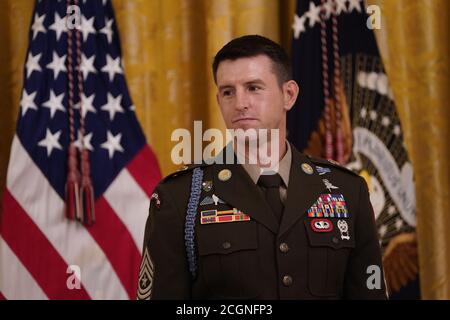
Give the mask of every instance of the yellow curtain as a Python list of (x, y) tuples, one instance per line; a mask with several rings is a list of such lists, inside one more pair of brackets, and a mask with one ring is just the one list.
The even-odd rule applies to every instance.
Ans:
[(450, 156), (449, 55), (449, 22), (450, 0), (370, 0), (370, 4), (378, 4), (381, 10), (381, 29), (377, 34), (378, 42), (393, 91), (404, 131), (406, 145), (414, 167), (417, 207), (417, 230), (422, 298), (427, 299), (450, 299), (450, 167), (448, 163)]
[[(28, 34), (32, 10), (33, 2), (29, 1), (0, 1), (0, 43), (2, 47), (0, 51), (0, 194), (1, 196), (6, 180), (6, 173), (9, 157), (9, 152), (12, 140), (15, 130), (15, 125), (19, 109), (19, 102), (22, 86), (22, 75), (28, 41)], [(1, 211), (1, 200), (0, 202), (0, 213)]]
[[(175, 143), (170, 140), (172, 131), (177, 128), (192, 129), (194, 120), (203, 120), (203, 130), (211, 127), (224, 128), (215, 99), (215, 91), (211, 71), (211, 65), (214, 54), (221, 46), (234, 37), (251, 33), (262, 34), (282, 43), (289, 49), (291, 26), (296, 0), (113, 0), (121, 41), (126, 77), (137, 114), (149, 142), (158, 157), (164, 176), (178, 168), (170, 161), (170, 152)], [(22, 73), (28, 42), (28, 33), (34, 4), (34, 0), (0, 0), (0, 42), (3, 47), (0, 51), (0, 93), (2, 98), (0, 124), (0, 194), (4, 187), (10, 147), (17, 117), (22, 84)]]
[(295, 0), (150, 0), (113, 0), (120, 32), (126, 72), (129, 87), (136, 106), (138, 115), (151, 145), (157, 153), (164, 175), (176, 169), (170, 158), (170, 152), (175, 143), (170, 141), (172, 131), (177, 128), (192, 129), (194, 120), (202, 120), (203, 129), (214, 128), (225, 129), (216, 101), (214, 84), (211, 71), (211, 64), (215, 53), (227, 42), (237, 36), (254, 33), (262, 34), (287, 45), (289, 41), (289, 36)]
[[(285, 48), (290, 49), (290, 36), (295, 0), (113, 0), (120, 33), (126, 76), (139, 119), (150, 144), (157, 154), (164, 175), (176, 169), (170, 160), (170, 151), (174, 144), (170, 140), (172, 131), (177, 128), (192, 128), (194, 120), (202, 120), (204, 128), (213, 127), (224, 128), (215, 99), (215, 91), (210, 69), (214, 53), (226, 42), (234, 37), (250, 33), (262, 34), (280, 42)], [(450, 157), (449, 136), (450, 110), (448, 106), (448, 14), (450, 5), (448, 0), (368, 0), (380, 6), (382, 14), (382, 27), (377, 36), (398, 107), (408, 150), (413, 163), (416, 182), (418, 230), (422, 293), (424, 298), (450, 298), (450, 221), (449, 194), (450, 186), (449, 167), (446, 162)], [(18, 112), (22, 81), (22, 72), (27, 48), (28, 32), (34, 0), (0, 0), (0, 7), (0, 98), (0, 194), (4, 186), (10, 146)]]

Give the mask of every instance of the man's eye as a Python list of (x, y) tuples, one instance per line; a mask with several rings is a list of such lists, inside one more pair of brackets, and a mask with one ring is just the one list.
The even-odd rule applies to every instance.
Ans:
[(222, 95), (225, 96), (230, 96), (231, 94), (231, 90), (226, 90), (222, 92)]
[(253, 92), (258, 91), (261, 89), (259, 86), (251, 86), (250, 85), (249, 90)]

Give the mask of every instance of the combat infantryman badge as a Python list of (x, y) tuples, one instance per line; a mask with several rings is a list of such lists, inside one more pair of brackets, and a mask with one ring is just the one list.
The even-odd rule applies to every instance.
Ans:
[(319, 175), (323, 175), (327, 173), (329, 173), (332, 171), (328, 168), (323, 167), (319, 166), (316, 166), (316, 171), (317, 171)]

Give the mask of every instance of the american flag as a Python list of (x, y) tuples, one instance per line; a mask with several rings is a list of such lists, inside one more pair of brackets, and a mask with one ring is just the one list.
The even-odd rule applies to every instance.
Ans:
[[(29, 38), (29, 45), (24, 71), (24, 82), (16, 131), (12, 144), (6, 187), (3, 198), (3, 208), (0, 232), (0, 298), (12, 299), (135, 299), (145, 224), (152, 190), (161, 177), (157, 160), (147, 143), (136, 116), (134, 107), (128, 91), (122, 65), (120, 44), (111, 0), (70, 1), (40, 0), (35, 3)], [(69, 128), (68, 91), (68, 33), (66, 14), (68, 4), (77, 4), (81, 14), (80, 37), (81, 68), (82, 80), (81, 104), (74, 111), (75, 121), (76, 145), (89, 151), (90, 168), (95, 197), (95, 223), (89, 226), (67, 218), (65, 214), (66, 185), (68, 165)], [(85, 135), (80, 134), (80, 113), (84, 118)], [(74, 274), (80, 282), (79, 288), (72, 285)]]

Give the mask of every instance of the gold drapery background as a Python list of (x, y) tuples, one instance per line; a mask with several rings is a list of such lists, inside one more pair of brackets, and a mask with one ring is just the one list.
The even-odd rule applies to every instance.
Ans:
[(376, 34), (385, 66), (393, 91), (402, 124), (406, 146), (413, 164), (416, 190), (417, 228), (422, 298), (427, 299), (450, 299), (450, 169), (448, 162), (450, 158), (449, 54), (449, 22), (450, 0), (370, 0), (369, 2), (380, 5), (382, 16), (382, 29)]
[[(169, 139), (175, 128), (192, 128), (194, 120), (203, 120), (203, 129), (210, 127), (224, 128), (215, 99), (215, 90), (210, 68), (213, 55), (223, 44), (234, 37), (256, 32), (269, 37), (290, 49), (290, 29), (296, 0), (113, 0), (120, 33), (126, 76), (139, 119), (150, 144), (157, 154), (164, 175), (175, 169), (170, 160), (170, 151), (174, 144)], [(382, 15), (382, 29), (377, 32), (377, 37), (399, 111), (407, 146), (414, 168), (417, 204), (417, 221), (422, 297), (428, 299), (450, 299), (450, 210), (449, 198), (450, 172), (447, 161), (450, 157), (449, 132), (450, 113), (449, 102), (449, 51), (448, 40), (450, 0), (367, 0), (371, 4), (380, 5)], [(0, 113), (0, 193), (4, 188), (10, 147), (19, 110), (23, 67), (26, 53), (29, 27), (34, 0), (1, 0), (0, 5)]]

